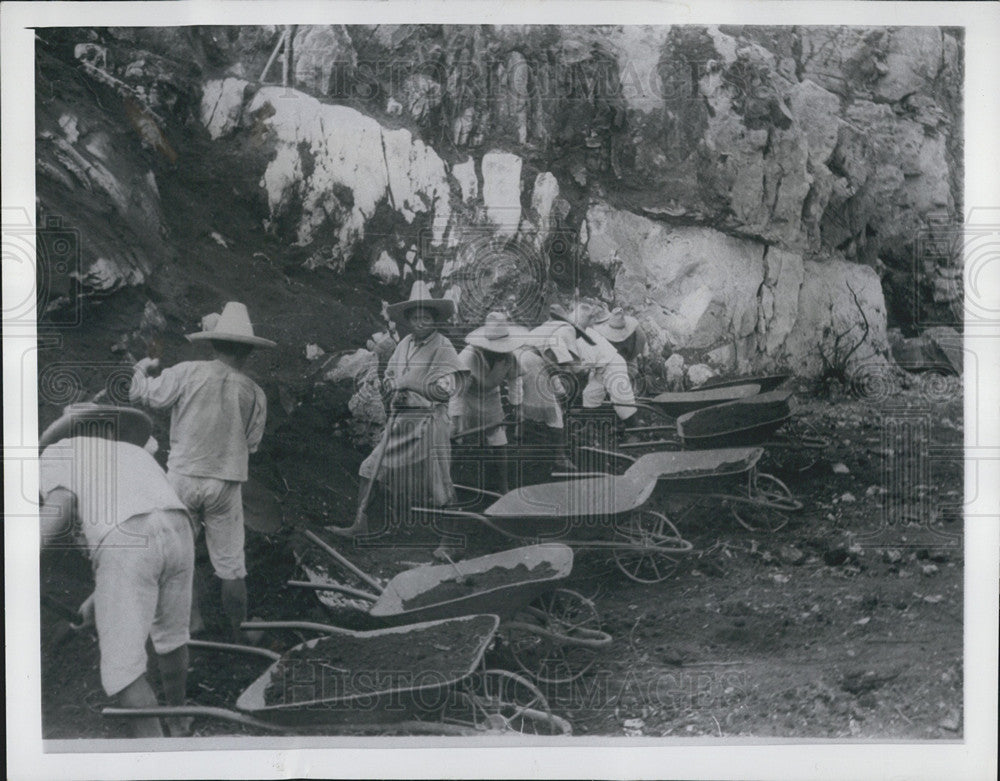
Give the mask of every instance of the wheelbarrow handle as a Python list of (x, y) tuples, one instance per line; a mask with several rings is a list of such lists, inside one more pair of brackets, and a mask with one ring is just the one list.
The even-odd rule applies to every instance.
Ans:
[(460, 440), (468, 436), (484, 432), (491, 431), (499, 427), (507, 427), (514, 426), (515, 422), (505, 420), (500, 422), (487, 425), (477, 426), (454, 433), (450, 435), (450, 439), (454, 441)]
[[(313, 631), (326, 634), (342, 632), (345, 631), (342, 627), (313, 622), (301, 621), (250, 621), (241, 623), (241, 629), (248, 630), (284, 630), (282, 629)], [(277, 653), (276, 658), (282, 658)]]
[(305, 537), (319, 547), (330, 556), (374, 589), (377, 593), (381, 594), (383, 588), (379, 582), (356, 566), (313, 532), (311, 530), (303, 528), (301, 531)]
[(606, 647), (612, 643), (613, 639), (611, 635), (602, 631), (583, 627), (576, 627), (571, 630), (572, 634), (565, 634), (547, 629), (537, 624), (528, 622), (512, 620), (504, 622), (504, 628), (519, 630), (539, 636), (555, 642), (561, 646), (585, 647), (595, 650)]
[(104, 717), (125, 718), (156, 717), (209, 717), (242, 724), (268, 731), (286, 733), (291, 730), (284, 726), (260, 720), (238, 712), (219, 707), (205, 706), (186, 706), (164, 706), (133, 708), (105, 707), (102, 711)]
[(277, 661), (281, 658), (281, 654), (267, 649), (254, 646), (193, 639), (188, 641), (188, 647), (197, 649), (212, 650), (257, 655), (265, 657), (273, 661)]
[(292, 587), (316, 590), (319, 591), (333, 591), (360, 598), (372, 602), (377, 602), (379, 598), (378, 596), (365, 591), (338, 584), (326, 583), (315, 583), (306, 581), (288, 580), (287, 585)]
[[(136, 708), (107, 707), (101, 710), (103, 716), (115, 718), (166, 717), (207, 717), (241, 724), (267, 731), (285, 734), (308, 731), (308, 725), (286, 726), (266, 721), (224, 708), (209, 706), (164, 706)], [(439, 722), (408, 721), (382, 723), (337, 724), (338, 731), (352, 733), (368, 731), (381, 732), (408, 732), (413, 734), (471, 736), (483, 734), (477, 729)], [(565, 734), (572, 734), (568, 723), (556, 716), (551, 715), (546, 718)], [(521, 713), (537, 718), (546, 717), (543, 712), (526, 709)], [(312, 725), (314, 730), (326, 726), (321, 721)]]

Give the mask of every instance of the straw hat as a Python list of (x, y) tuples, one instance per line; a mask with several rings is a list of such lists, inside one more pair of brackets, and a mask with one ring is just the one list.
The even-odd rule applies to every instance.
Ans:
[(588, 344), (593, 345), (594, 341), (586, 332), (586, 323), (580, 319), (578, 308), (574, 308), (574, 312), (569, 312), (559, 304), (552, 304), (549, 309), (550, 319), (567, 323), (575, 329), (576, 336), (582, 339)]
[(549, 349), (555, 356), (558, 363), (563, 364), (569, 363), (576, 359), (580, 358), (580, 351), (576, 339), (576, 332), (569, 323), (559, 322), (560, 318), (555, 318), (530, 331), (525, 341), (540, 350)]
[(410, 310), (417, 308), (431, 310), (439, 320), (446, 320), (454, 314), (455, 308), (454, 300), (443, 298), (435, 298), (431, 295), (429, 285), (424, 280), (418, 280), (413, 283), (409, 299), (405, 301), (393, 304), (387, 307), (389, 317), (396, 322), (402, 321)]
[(221, 314), (213, 313), (205, 316), (202, 320), (203, 331), (186, 335), (190, 342), (207, 340), (226, 341), (247, 344), (257, 347), (266, 347), (273, 348), (277, 344), (273, 341), (255, 336), (246, 306), (238, 302), (227, 302)]
[(621, 342), (631, 336), (638, 326), (638, 320), (632, 316), (626, 315), (621, 307), (616, 308), (595, 321), (593, 326), (595, 330), (611, 342)]
[(140, 447), (145, 446), (152, 432), (152, 422), (146, 414), (136, 408), (89, 403), (79, 403), (65, 407), (62, 416), (45, 429), (39, 439), (39, 446), (41, 450), (60, 440), (76, 436), (100, 437), (134, 444)]
[(499, 312), (492, 312), (487, 315), (484, 325), (469, 333), (466, 337), (466, 343), (495, 353), (510, 353), (524, 344), (529, 333), (528, 329), (510, 323), (505, 315)]

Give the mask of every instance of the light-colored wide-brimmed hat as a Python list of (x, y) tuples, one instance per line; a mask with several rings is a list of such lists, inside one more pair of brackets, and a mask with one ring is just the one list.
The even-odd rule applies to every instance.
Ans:
[(466, 343), (495, 353), (510, 353), (525, 344), (529, 332), (526, 328), (510, 323), (506, 316), (500, 312), (492, 312), (487, 315), (484, 325), (470, 332), (466, 337)]
[(625, 313), (621, 307), (617, 307), (610, 312), (595, 320), (593, 327), (603, 336), (611, 342), (621, 342), (628, 338), (636, 330), (639, 320)]
[(388, 316), (395, 322), (400, 322), (410, 310), (417, 308), (426, 309), (433, 312), (437, 320), (446, 320), (454, 314), (455, 305), (453, 300), (446, 298), (434, 298), (431, 294), (429, 285), (423, 280), (414, 281), (409, 300), (396, 303), (387, 307)]
[(221, 314), (213, 313), (205, 316), (202, 320), (203, 331), (187, 335), (188, 341), (225, 341), (246, 344), (256, 347), (265, 347), (272, 348), (276, 346), (275, 342), (261, 337), (255, 336), (246, 306), (238, 302), (227, 302)]
[(78, 403), (65, 407), (62, 416), (45, 429), (39, 439), (39, 449), (41, 450), (58, 441), (72, 437), (98, 437), (125, 442), (142, 447), (148, 442), (152, 431), (152, 421), (144, 412), (131, 407), (104, 405), (93, 403)]
[(559, 364), (568, 364), (581, 357), (580, 349), (577, 343), (577, 332), (570, 322), (562, 322), (560, 318), (555, 318), (531, 330), (526, 338), (526, 342), (540, 351), (546, 349), (550, 350)]
[(559, 304), (552, 304), (549, 310), (550, 320), (561, 321), (571, 325), (575, 330), (576, 336), (582, 339), (588, 344), (593, 345), (594, 341), (586, 332), (587, 324), (580, 319), (578, 308), (574, 308), (572, 312), (568, 311)]

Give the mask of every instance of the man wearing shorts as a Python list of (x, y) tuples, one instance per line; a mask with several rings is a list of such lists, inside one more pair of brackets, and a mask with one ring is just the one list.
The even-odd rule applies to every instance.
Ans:
[[(241, 371), (253, 347), (275, 347), (275, 342), (255, 336), (245, 305), (229, 301), (221, 314), (207, 315), (203, 320), (203, 331), (188, 335), (189, 341), (208, 341), (212, 347), (214, 360), (183, 362), (165, 370), (155, 379), (147, 374), (158, 367), (157, 359), (145, 358), (136, 364), (129, 395), (131, 401), (171, 411), (168, 479), (195, 518), (204, 525), (207, 550), (216, 576), (221, 580), (221, 605), (234, 639), (243, 640), (239, 625), (247, 619), (247, 601), (242, 494), (241, 486), (248, 478), (248, 454), (256, 452), (263, 435), (266, 418), (266, 396), (260, 387)], [(191, 628), (194, 632), (202, 628), (196, 588)]]
[[(167, 705), (180, 706), (185, 702), (194, 545), (188, 513), (151, 454), (138, 444), (150, 441), (151, 421), (139, 410), (93, 405), (74, 405), (40, 437), (40, 491), (43, 501), (40, 521), (43, 545), (81, 545), (90, 553), (96, 588), (79, 609), (85, 624), (96, 624), (100, 651), (100, 676), (104, 691), (128, 708), (157, 706), (158, 702), (147, 678), (146, 638), (153, 642)], [(162, 737), (164, 733), (157, 718), (141, 718), (130, 724), (136, 737)], [(171, 734), (184, 734), (187, 719), (167, 719)]]

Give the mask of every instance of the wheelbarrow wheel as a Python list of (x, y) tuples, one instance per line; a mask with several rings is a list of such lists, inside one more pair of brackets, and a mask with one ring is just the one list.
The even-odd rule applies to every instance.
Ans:
[(453, 715), (445, 720), (470, 726), (479, 731), (510, 731), (526, 734), (548, 735), (569, 734), (572, 730), (565, 720), (552, 714), (546, 698), (532, 683), (520, 675), (499, 669), (485, 669), (475, 673), (459, 685), (457, 705)]
[(646, 584), (661, 582), (675, 574), (682, 562), (682, 554), (692, 549), (692, 544), (683, 539), (674, 524), (662, 513), (649, 510), (642, 510), (631, 514), (626, 524), (616, 529), (615, 542), (612, 553), (616, 565), (631, 580)]
[(803, 504), (794, 498), (789, 488), (778, 478), (767, 473), (759, 472), (754, 475), (750, 488), (750, 495), (748, 499), (730, 503), (730, 511), (737, 523), (750, 531), (774, 533), (788, 525), (788, 518), (785, 513), (801, 509)]
[(511, 654), (520, 668), (539, 682), (549, 684), (567, 683), (578, 678), (590, 669), (596, 661), (599, 648), (610, 643), (611, 638), (600, 630), (599, 615), (592, 601), (569, 589), (556, 589), (540, 597), (506, 624), (505, 636)]
[(775, 476), (764, 472), (757, 472), (753, 484), (753, 494), (769, 507), (782, 511), (796, 511), (802, 509), (802, 503), (795, 498), (788, 486)]

